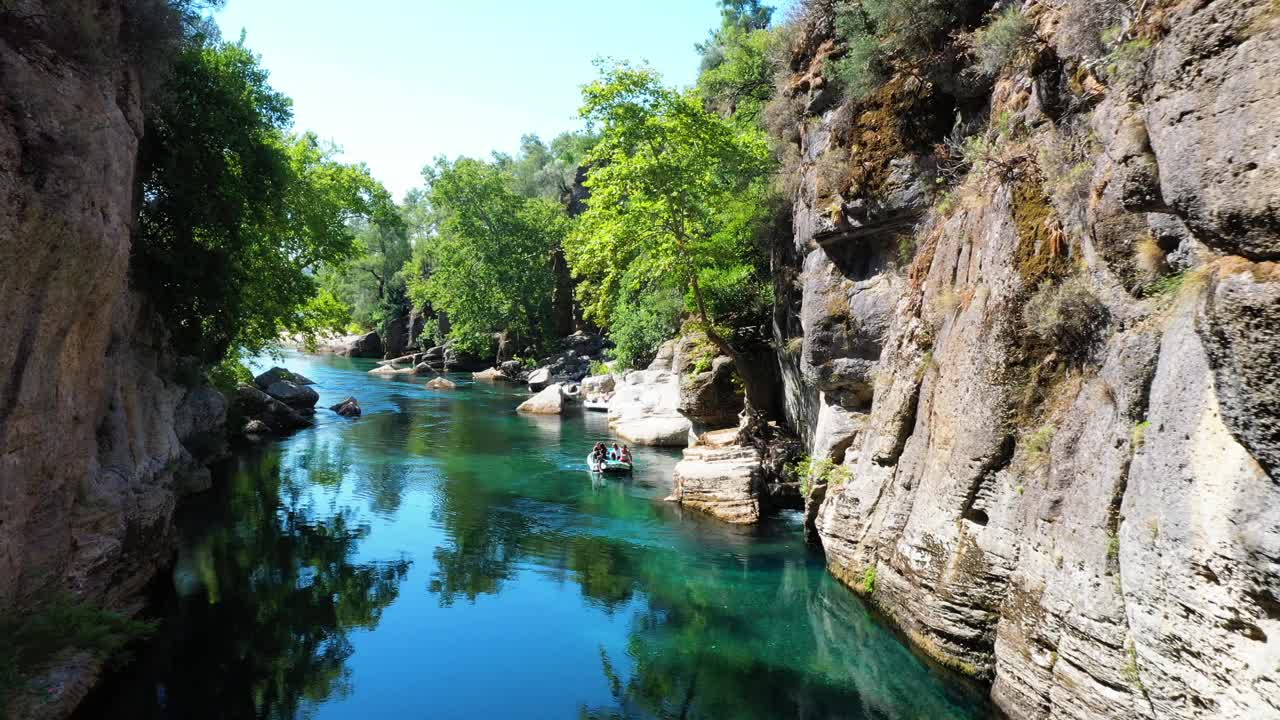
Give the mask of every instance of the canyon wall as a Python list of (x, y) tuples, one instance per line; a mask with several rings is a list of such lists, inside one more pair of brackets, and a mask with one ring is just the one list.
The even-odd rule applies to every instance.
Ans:
[[(130, 31), (120, 3), (82, 4), (15, 0), (0, 10), (0, 198), (0, 450), (0, 613), (32, 611), (54, 594), (68, 592), (95, 604), (122, 609), (138, 601), (140, 591), (169, 556), (175, 497), (209, 482), (200, 460), (217, 454), (224, 410), (221, 395), (199, 384), (199, 374), (168, 352), (164, 329), (143, 298), (129, 289), (128, 266), (136, 199), (135, 166), (143, 124), (140, 71), (120, 46)], [(39, 709), (39, 716), (64, 714), (86, 690), (93, 663), (82, 660), (84, 672), (70, 674), (61, 700)]]
[[(992, 682), (995, 702), (1013, 718), (1280, 718), (1280, 396), (1273, 381), (1280, 356), (1280, 73), (1280, 12), (1265, 0), (1191, 0), (1149, 3), (1108, 57), (1087, 61), (1073, 44), (1081, 19), (1104, 3), (1074, 0), (1023, 4), (1039, 41), (1033, 55), (983, 88), (955, 73), (895, 80), (869, 101), (833, 101), (821, 65), (839, 51), (821, 2), (815, 2), (794, 56), (787, 94), (797, 110), (793, 237), (778, 242), (775, 329), (789, 419), (813, 454), (841, 467), (808, 493), (808, 517), (834, 574), (888, 613), (924, 651), (949, 666)], [(948, 174), (960, 145), (946, 141), (966, 130), (973, 137), (961, 178)], [(941, 123), (912, 132), (883, 113), (936, 115)]]

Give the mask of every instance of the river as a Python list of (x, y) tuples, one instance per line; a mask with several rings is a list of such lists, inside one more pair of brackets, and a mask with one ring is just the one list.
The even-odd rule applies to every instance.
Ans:
[(610, 439), (603, 414), (526, 418), (513, 411), (527, 391), (455, 378), (463, 385), (455, 391), (427, 391), (423, 379), (383, 379), (365, 374), (372, 361), (288, 354), (281, 363), (316, 380), (322, 408), (356, 395), (366, 415), (351, 421), (319, 409), (317, 427), (239, 455), (215, 473), (215, 490), (185, 502), (179, 517), (180, 549), (172, 574), (158, 582), (150, 613), (162, 621), (159, 632), (136, 650), (132, 663), (111, 673), (81, 709), (78, 718), (236, 718), (341, 720), (383, 718), (829, 718), (912, 720), (990, 717), (981, 691), (922, 660), (891, 629), (825, 572), (820, 554), (804, 546), (798, 514), (773, 518), (756, 528), (734, 528), (664, 502), (678, 451), (638, 448), (635, 477), (594, 480), (584, 471), (584, 457), (594, 441)]

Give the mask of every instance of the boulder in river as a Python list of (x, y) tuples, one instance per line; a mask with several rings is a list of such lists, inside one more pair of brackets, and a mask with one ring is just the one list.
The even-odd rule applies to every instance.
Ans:
[(275, 366), (254, 378), (254, 384), (261, 389), (265, 391), (273, 384), (279, 381), (286, 381), (294, 383), (298, 385), (311, 385), (315, 384), (315, 382), (300, 374), (279, 366)]
[(383, 348), (381, 340), (376, 332), (372, 331), (368, 333), (340, 336), (327, 339), (320, 344), (318, 348), (319, 352), (328, 352), (347, 357), (381, 359), (383, 355)]
[(605, 399), (613, 393), (616, 382), (614, 376), (610, 374), (586, 377), (582, 380), (581, 385), (583, 397), (588, 401), (600, 401)]
[(309, 409), (314, 407), (319, 398), (318, 393), (309, 387), (285, 380), (278, 380), (266, 388), (266, 393), (272, 397), (292, 407), (300, 409)]
[(535, 391), (539, 391), (547, 387), (551, 379), (551, 371), (547, 368), (539, 368), (530, 373), (528, 380), (528, 385), (531, 390)]
[(736, 444), (737, 428), (705, 433), (699, 445), (685, 449), (683, 460), (676, 465), (674, 472), (675, 490), (671, 499), (678, 501), (684, 506), (706, 513), (724, 521), (737, 524), (756, 523), (760, 517), (760, 497), (764, 482), (760, 452), (755, 447)]
[(260, 390), (255, 386), (241, 383), (236, 389), (234, 401), (235, 407), (242, 416), (254, 420), (259, 420), (272, 434), (285, 435), (302, 428), (309, 427), (313, 424), (311, 419), (294, 408)]
[(361, 416), (362, 410), (356, 398), (349, 397), (341, 402), (328, 408), (341, 416), (350, 418)]
[(564, 403), (564, 397), (561, 384), (553, 384), (523, 403), (517, 408), (518, 412), (545, 415), (557, 415), (563, 413)]
[(457, 387), (456, 383), (444, 377), (438, 376), (429, 381), (426, 385), (427, 389), (440, 390), (449, 390), (456, 389)]
[(666, 416), (650, 416), (621, 421), (613, 424), (612, 429), (619, 437), (635, 445), (671, 447), (686, 447), (689, 442), (690, 423), (686, 418)]
[(370, 375), (392, 376), (401, 375), (412, 375), (416, 373), (415, 368), (398, 368), (392, 365), (380, 365), (368, 371)]
[(471, 374), (473, 379), (479, 381), (493, 382), (499, 380), (505, 380), (506, 376), (497, 368), (491, 368)]

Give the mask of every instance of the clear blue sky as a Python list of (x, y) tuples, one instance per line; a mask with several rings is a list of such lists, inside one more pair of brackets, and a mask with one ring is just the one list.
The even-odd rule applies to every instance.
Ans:
[(397, 198), (420, 182), (420, 168), (437, 155), (487, 156), (492, 150), (514, 151), (522, 134), (533, 131), (545, 139), (578, 126), (579, 87), (596, 76), (592, 60), (603, 56), (651, 63), (670, 84), (691, 85), (699, 62), (694, 47), (720, 19), (715, 0), (239, 0), (230, 0), (216, 18), (225, 38), (233, 40), (245, 29), (248, 46), (261, 55), (274, 87), (293, 98), (296, 130), (313, 130), (344, 148), (344, 161), (364, 161)]

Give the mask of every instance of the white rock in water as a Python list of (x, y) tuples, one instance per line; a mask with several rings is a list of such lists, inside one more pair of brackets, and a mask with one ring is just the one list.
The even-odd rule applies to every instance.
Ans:
[(656, 416), (623, 421), (615, 424), (612, 429), (620, 437), (635, 445), (677, 447), (686, 447), (689, 443), (690, 422), (682, 417), (667, 417)]
[(564, 399), (561, 384), (555, 384), (546, 388), (522, 404), (517, 408), (518, 412), (546, 415), (557, 415), (563, 413)]

